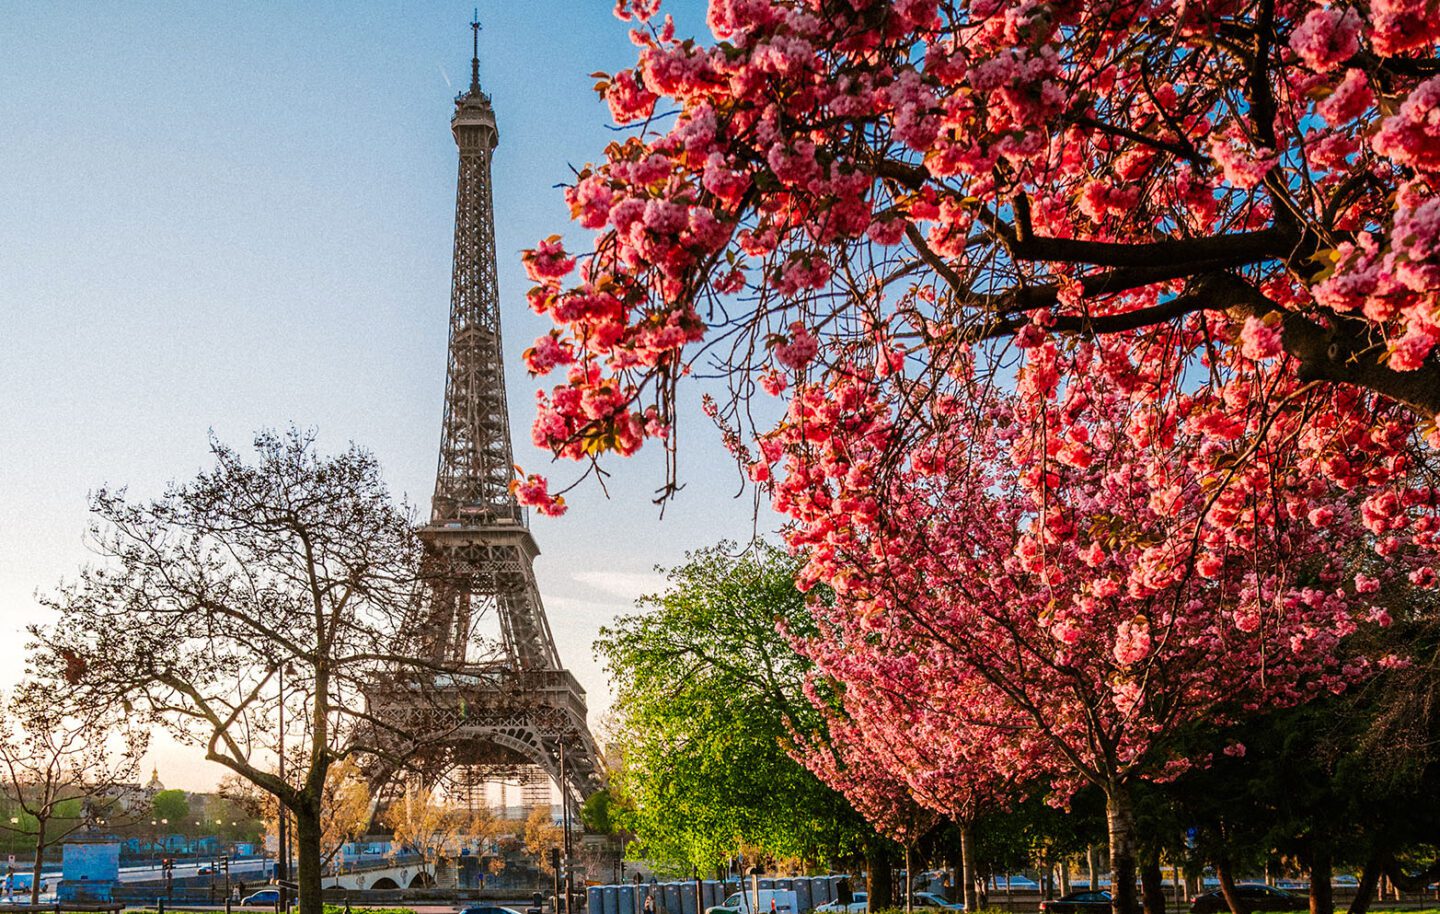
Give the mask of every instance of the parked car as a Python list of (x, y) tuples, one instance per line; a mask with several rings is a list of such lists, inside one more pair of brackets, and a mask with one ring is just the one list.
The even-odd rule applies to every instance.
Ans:
[[(1280, 912), (1309, 910), (1309, 898), (1263, 884), (1243, 883), (1235, 886), (1236, 891), (1252, 912)], [(1229, 911), (1229, 906), (1220, 890), (1199, 895), (1192, 900), (1190, 914), (1218, 914)]]
[(867, 907), (867, 893), (863, 891), (853, 892), (852, 901), (848, 906), (842, 904), (837, 900), (814, 906), (813, 911), (825, 914), (864, 914)]
[[(799, 914), (797, 895), (793, 890), (767, 889), (759, 889), (758, 905), (760, 914), (768, 914), (772, 909), (781, 914)], [(719, 905), (707, 908), (705, 914), (752, 914), (753, 891), (734, 892)], [(859, 910), (864, 911), (863, 904)], [(862, 894), (857, 892), (857, 898)]]
[(1101, 914), (1110, 910), (1112, 902), (1111, 894), (1107, 891), (1086, 891), (1072, 893), (1056, 899), (1042, 901), (1039, 906), (1042, 914)]
[(519, 913), (510, 908), (493, 905), (471, 905), (461, 909), (460, 914), (517, 914)]
[(279, 890), (274, 888), (266, 888), (244, 897), (241, 902), (241, 906), (272, 907), (279, 902)]
[(935, 892), (916, 892), (911, 895), (912, 907), (941, 909), (951, 911), (964, 911), (966, 906), (961, 902), (952, 902)]

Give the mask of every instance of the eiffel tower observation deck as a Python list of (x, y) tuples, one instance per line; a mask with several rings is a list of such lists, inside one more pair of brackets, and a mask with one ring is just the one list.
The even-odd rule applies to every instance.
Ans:
[(436, 672), (425, 682), (398, 683), (376, 698), (379, 713), (408, 715), (412, 733), (444, 734), (438, 742), (428, 741), (422, 765), (433, 779), (472, 784), (485, 780), (523, 780), (538, 768), (556, 783), (572, 807), (603, 785), (595, 744), (587, 725), (584, 693), (574, 676), (562, 667), (536, 584), (533, 562), (539, 552), (523, 510), (510, 490), (513, 463), (506, 398), (492, 200), (491, 161), (499, 139), (491, 98), (479, 86), (478, 21), (469, 90), (457, 96), (451, 127), (459, 153), (447, 375), (438, 467), (430, 520), (419, 532), (425, 548), (427, 661)]

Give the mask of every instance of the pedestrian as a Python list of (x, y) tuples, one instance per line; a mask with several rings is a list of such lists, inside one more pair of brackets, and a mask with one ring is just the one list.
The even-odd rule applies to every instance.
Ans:
[(643, 908), (645, 914), (655, 914), (655, 907), (654, 896), (647, 894)]

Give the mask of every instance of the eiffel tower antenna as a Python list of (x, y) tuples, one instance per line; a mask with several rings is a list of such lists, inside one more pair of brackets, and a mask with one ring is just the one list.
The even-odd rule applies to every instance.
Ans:
[(479, 77), (478, 42), (478, 34), (482, 27), (478, 17), (478, 7), (476, 7), (471, 23), (473, 48), (472, 59), (472, 80), (470, 90), (474, 94), (480, 91)]

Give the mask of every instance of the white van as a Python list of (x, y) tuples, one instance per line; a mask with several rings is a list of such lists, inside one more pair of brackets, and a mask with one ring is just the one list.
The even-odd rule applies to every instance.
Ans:
[(803, 914), (799, 910), (796, 892), (792, 890), (760, 889), (758, 893), (759, 897), (759, 911), (752, 911), (751, 907), (755, 900), (755, 893), (751, 891), (736, 892), (727, 897), (722, 904), (707, 908), (705, 914), (769, 914), (773, 910), (779, 914)]

